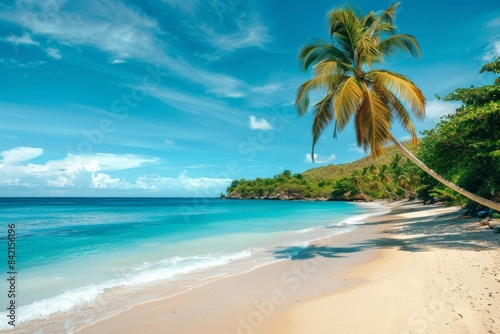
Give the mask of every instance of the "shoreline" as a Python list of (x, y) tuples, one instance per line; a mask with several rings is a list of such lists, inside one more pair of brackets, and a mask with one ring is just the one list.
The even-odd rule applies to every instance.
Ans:
[[(84, 333), (122, 331), (130, 328), (129, 324), (121, 329), (113, 328), (107, 328), (107, 323), (116, 320), (121, 323), (123, 319), (130, 319), (132, 314), (137, 314), (150, 313), (146, 310), (150, 308), (156, 309), (157, 304), (172, 309), (165, 324), (172, 328), (172, 323), (179, 321), (179, 327), (172, 331), (177, 333), (202, 331), (206, 329), (205, 325), (195, 329), (182, 329), (184, 323), (190, 321), (177, 311), (186, 303), (184, 299), (189, 300), (188, 304), (204, 305), (204, 309), (210, 308), (212, 298), (205, 296), (205, 291), (218, 291), (214, 294), (237, 296), (240, 300), (252, 299), (269, 300), (270, 296), (260, 293), (261, 286), (256, 288), (252, 296), (247, 294), (239, 295), (237, 290), (230, 293), (224, 291), (227, 281), (238, 290), (250, 281), (259, 282), (261, 277), (272, 277), (266, 283), (271, 291), (275, 291), (271, 287), (276, 286), (279, 291), (290, 293), (305, 293), (297, 289), (297, 284), (302, 285), (302, 280), (307, 280), (311, 274), (317, 271), (313, 268), (321, 264), (319, 271), (329, 272), (332, 265), (336, 265), (339, 272), (336, 276), (341, 276), (340, 269), (366, 262), (377, 256), (378, 249), (374, 249), (347, 257), (343, 256), (335, 261), (335, 255), (331, 258), (307, 259), (310, 255), (306, 253), (293, 254), (297, 252), (298, 247), (292, 247), (275, 251), (279, 256), (291, 256), (293, 260), (278, 261), (254, 269), (250, 271), (227, 277), (223, 277), (172, 297), (144, 303), (135, 306), (118, 314), (85, 326), (74, 333)], [(362, 224), (352, 231), (310, 241), (310, 246), (306, 247), (308, 251), (313, 247), (322, 247), (331, 243), (341, 245), (368, 239), (375, 228)], [(339, 284), (334, 290), (338, 290), (357, 283), (356, 280), (346, 281), (337, 277)], [(227, 328), (227, 332), (238, 332), (238, 323), (243, 316), (236, 314), (232, 318), (239, 320)], [(250, 315), (255, 311), (256, 307), (252, 301), (239, 311)], [(277, 301), (276, 311), (292, 306), (291, 300), (288, 295), (288, 303)], [(362, 205), (366, 204), (386, 207), (391, 205), (386, 201), (379, 201), (370, 203), (358, 203)], [(312, 295), (318, 297), (332, 291), (325, 288), (321, 291), (311, 291)], [(303, 272), (296, 267), (295, 260), (299, 261), (309, 272)], [(358, 215), (356, 221), (367, 221), (366, 213)], [(381, 217), (388, 212), (374, 212), (372, 217)], [(148, 332), (148, 328), (137, 328), (130, 332), (136, 331)], [(314, 280), (324, 277), (312, 275)], [(226, 322), (230, 322), (231, 316), (226, 316)], [(213, 314), (212, 318), (217, 319), (217, 314)], [(155, 332), (154, 326), (151, 331)], [(100, 328), (103, 324), (105, 328)]]
[[(455, 220), (459, 208), (446, 208), (434, 205), (429, 206), (408, 202), (386, 203), (393, 209), (390, 213), (366, 219), (365, 224), (354, 231), (316, 241), (301, 251), (294, 249), (276, 250), (285, 254), (296, 254), (292, 259), (273, 263), (242, 274), (219, 279), (176, 296), (135, 306), (114, 316), (79, 329), (75, 333), (119, 332), (128, 333), (314, 333), (356, 330), (359, 326), (367, 328), (373, 333), (421, 332), (424, 327), (430, 333), (491, 330), (493, 334), (500, 326), (500, 298), (498, 291), (500, 280), (500, 259), (497, 240), (492, 231), (480, 231), (485, 235), (490, 232), (488, 245), (468, 239), (466, 244), (460, 234), (448, 233), (443, 237), (411, 230), (413, 225), (424, 221), (435, 235), (436, 221)], [(473, 271), (464, 273), (459, 260), (465, 258), (472, 265), (478, 266), (478, 259), (482, 259), (485, 269), (480, 273)], [(476, 302), (465, 303), (461, 294), (465, 282), (476, 282), (477, 287), (469, 287), (468, 292)], [(448, 272), (461, 271), (454, 282), (450, 282), (450, 275), (434, 276), (429, 268)], [(477, 275), (487, 275), (485, 271), (495, 279), (477, 281)], [(488, 290), (492, 293), (485, 298), (476, 295)], [(428, 310), (435, 310), (431, 317), (423, 317)], [(444, 259), (452, 259), (454, 264), (451, 268)], [(411, 245), (418, 237), (421, 245)]]
[[(261, 261), (252, 260), (252, 267), (241, 271), (233, 271), (239, 266), (239, 262), (233, 262), (231, 267), (218, 274), (211, 276), (202, 273), (196, 274), (198, 281), (195, 285), (188, 287), (184, 278), (180, 279), (181, 284), (178, 286), (169, 282), (153, 282), (146, 285), (133, 288), (128, 292), (122, 288), (115, 291), (110, 289), (101, 294), (94, 300), (76, 307), (69, 311), (53, 313), (45, 317), (22, 322), (14, 329), (10, 329), (9, 332), (16, 333), (25, 330), (37, 330), (44, 332), (70, 333), (105, 319), (109, 319), (119, 315), (129, 309), (152, 302), (163, 300), (180, 295), (203, 286), (212, 282), (240, 275), (265, 267), (269, 264)], [(321, 217), (326, 217), (331, 224), (327, 223), (318, 229), (317, 226), (303, 230), (293, 230), (290, 234), (291, 245), (296, 242), (302, 247), (306, 246), (294, 237), (295, 233), (308, 243), (323, 239), (325, 235), (344, 235), (350, 233), (349, 229), (356, 229), (360, 227), (358, 221), (365, 219), (367, 215), (378, 215), (382, 209), (380, 203), (353, 203), (360, 207), (368, 207), (363, 213), (358, 213), (351, 216), (346, 216), (340, 221), (333, 219), (327, 215), (322, 214)], [(280, 246), (272, 242), (262, 250), (256, 250), (272, 260), (271, 264), (285, 260), (281, 255), (287, 256), (290, 254), (271, 254)], [(127, 295), (131, 298), (125, 305), (124, 302)], [(283, 239), (285, 246), (289, 242)], [(258, 259), (262, 255), (257, 255)]]
[[(259, 271), (267, 272), (267, 267), (280, 266), (289, 260), (282, 258), (277, 255), (274, 262), (261, 264), (246, 271), (225, 275), (211, 279), (199, 285), (191, 287), (186, 290), (180, 291), (170, 296), (141, 302), (106, 318), (97, 320), (96, 321), (85, 325), (73, 333), (86, 333), (89, 327), (89, 334), (94, 332), (93, 326), (120, 316), (127, 312), (132, 312), (138, 308), (147, 307), (151, 304), (167, 302), (173, 298), (172, 304), (177, 303), (177, 299), (181, 299), (187, 294), (189, 295), (193, 290), (202, 289), (213, 284), (218, 285), (220, 281), (230, 280), (240, 276), (250, 275), (260, 276)], [(346, 231), (331, 235), (327, 237), (316, 238), (308, 241), (309, 244), (318, 244), (325, 240), (329, 240), (333, 238), (337, 239), (341, 239), (358, 229), (364, 223), (358, 224), (369, 217), (374, 217), (385, 214), (390, 211), (374, 211), (355, 215), (344, 219), (338, 223), (345, 227), (351, 224), (357, 225), (354, 230)], [(369, 203), (354, 203), (362, 207), (366, 206), (370, 209), (380, 208), (380, 210), (387, 209), (384, 205), (385, 201), (382, 200)], [(329, 226), (326, 228), (337, 227), (339, 226)], [(201, 326), (199, 330), (204, 330)], [(294, 248), (291, 252), (295, 252)], [(290, 254), (282, 254), (287, 256)], [(254, 274), (255, 271), (259, 274)], [(98, 329), (99, 333), (102, 330)]]

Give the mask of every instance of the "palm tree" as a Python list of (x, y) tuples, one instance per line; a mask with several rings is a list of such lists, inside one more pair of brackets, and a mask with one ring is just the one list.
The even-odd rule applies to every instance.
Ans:
[(392, 190), (393, 187), (397, 188), (396, 183), (393, 179), (391, 175), (387, 165), (382, 165), (379, 169), (377, 174), (376, 175), (377, 185), (380, 190), (385, 193), (392, 198), (399, 198), (399, 196), (394, 192)]
[(429, 168), (397, 141), (391, 133), (391, 125), (395, 119), (412, 135), (413, 145), (417, 145), (417, 137), (409, 112), (421, 120), (425, 117), (425, 97), (419, 88), (408, 78), (398, 73), (374, 68), (388, 57), (407, 52), (411, 56), (420, 56), (420, 46), (412, 35), (396, 33), (395, 21), (398, 2), (381, 12), (371, 12), (363, 17), (347, 5), (331, 11), (327, 14), (330, 42), (318, 39), (302, 47), (299, 54), (299, 61), (306, 72), (312, 66), (314, 76), (299, 87), (297, 92), (296, 105), (300, 117), (309, 109), (309, 93), (320, 90), (326, 94), (314, 106), (312, 157), (314, 157), (314, 147), (326, 127), (334, 122), (334, 138), (353, 118), (355, 128), (357, 144), (365, 149), (369, 149), (372, 157), (378, 157), (384, 153), (384, 146), (391, 141), (409, 158), (426, 172), (447, 186), (470, 199), (500, 212), (500, 203), (483, 198), (469, 192), (448, 181)]
[(392, 177), (394, 186), (405, 194), (405, 196), (412, 199), (416, 198), (416, 191), (417, 176), (411, 173), (411, 166), (414, 166), (409, 159), (404, 160), (400, 154), (394, 155), (390, 164), (391, 172)]
[(359, 170), (354, 170), (351, 175), (350, 179), (352, 183), (361, 196), (365, 199), (369, 199), (369, 197), (363, 190), (362, 181), (363, 183), (364, 175), (366, 174), (362, 174)]

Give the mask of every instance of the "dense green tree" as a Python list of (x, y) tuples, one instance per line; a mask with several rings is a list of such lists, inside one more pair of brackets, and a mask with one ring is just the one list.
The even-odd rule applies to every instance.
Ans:
[[(465, 104), (456, 110), (455, 114), (444, 116), (434, 129), (423, 132), (426, 136), (422, 141), (419, 154), (422, 160), (435, 170), (458, 185), (485, 197), (490, 198), (500, 197), (500, 93), (500, 83), (498, 79), (491, 85), (468, 89), (457, 89), (447, 96), (446, 100), (459, 100)], [(456, 195), (437, 185), (426, 188), (427, 192), (454, 201), (460, 200)], [(499, 71), (500, 58), (494, 62), (484, 66), (483, 70)]]
[(334, 199), (343, 200), (352, 198), (358, 194), (359, 194), (359, 192), (355, 185), (353, 183), (352, 179), (346, 177), (338, 180), (334, 183), (333, 190), (331, 194), (332, 198)]

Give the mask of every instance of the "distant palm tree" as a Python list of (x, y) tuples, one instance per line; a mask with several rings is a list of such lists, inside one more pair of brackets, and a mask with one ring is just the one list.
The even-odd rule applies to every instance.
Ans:
[(396, 183), (393, 179), (391, 175), (390, 171), (387, 165), (381, 165), (376, 175), (376, 184), (379, 189), (386, 194), (391, 198), (395, 198), (399, 199), (399, 196), (390, 188), (396, 187)]
[(393, 185), (398, 189), (403, 192), (404, 192), (405, 196), (412, 199), (416, 198), (416, 189), (418, 188), (418, 184), (419, 180), (418, 175), (414, 171), (412, 167), (411, 160), (407, 159), (403, 160), (403, 157), (399, 154), (395, 154), (392, 158), (390, 165), (391, 173), (393, 181)]
[(357, 191), (361, 194), (362, 197), (366, 199), (369, 198), (365, 192), (364, 193), (362, 184), (363, 183), (366, 172), (364, 173), (362, 173), (358, 170), (354, 170), (351, 175), (350, 179), (352, 182)]
[(420, 57), (420, 48), (415, 38), (407, 34), (397, 34), (394, 22), (399, 3), (395, 3), (384, 11), (375, 13), (371, 12), (363, 17), (347, 5), (331, 11), (327, 14), (330, 42), (318, 39), (302, 47), (299, 54), (299, 61), (306, 72), (312, 65), (314, 77), (301, 85), (297, 92), (296, 105), (300, 117), (308, 111), (310, 93), (318, 90), (326, 94), (314, 107), (312, 156), (314, 160), (314, 147), (324, 130), (330, 123), (334, 122), (334, 136), (345, 128), (351, 119), (354, 119), (357, 145), (370, 150), (372, 158), (384, 154), (384, 146), (391, 141), (407, 156), (423, 170), (447, 186), (470, 199), (500, 212), (500, 203), (488, 200), (471, 193), (448, 181), (430, 169), (395, 139), (390, 130), (392, 123), (395, 119), (411, 134), (414, 146), (417, 144), (417, 137), (409, 111), (419, 119), (425, 118), (425, 97), (419, 88), (405, 76), (394, 72), (372, 68), (384, 61), (386, 57), (404, 53)]

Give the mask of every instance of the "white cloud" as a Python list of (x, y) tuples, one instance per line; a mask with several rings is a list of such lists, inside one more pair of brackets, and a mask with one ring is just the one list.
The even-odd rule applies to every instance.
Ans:
[[(213, 1), (193, 0), (189, 1), (163, 0), (163, 2), (169, 5), (177, 12), (188, 17), (184, 20), (184, 29), (189, 31), (189, 35), (194, 36), (206, 42), (215, 50), (215, 56), (209, 56), (208, 58), (216, 59), (220, 58), (221, 54), (230, 53), (242, 48), (255, 47), (263, 48), (266, 42), (270, 40), (268, 33), (268, 29), (260, 22), (259, 16), (248, 2), (238, 1)], [(198, 22), (195, 27), (189, 22)], [(216, 14), (214, 15), (207, 15), (206, 13)]]
[(165, 144), (170, 145), (175, 145), (175, 140), (171, 139), (166, 139), (164, 140)]
[(490, 21), (487, 25), (487, 27), (491, 27), (496, 28), (494, 27), (500, 26), (500, 16), (497, 17)]
[(53, 58), (57, 60), (61, 59), (62, 57), (59, 49), (54, 48), (50, 47), (45, 50), (48, 55)]
[(263, 86), (257, 87), (253, 87), (251, 90), (251, 91), (264, 94), (271, 94), (281, 89), (282, 89), (282, 84), (276, 83), (272, 83)]
[(481, 59), (485, 62), (490, 62), (494, 60), (499, 56), (500, 56), (500, 40), (495, 40), (490, 43), (490, 44), (486, 49)]
[(110, 175), (102, 173), (98, 173), (97, 175), (92, 174), (92, 180), (91, 187), (94, 188), (116, 188), (119, 184), (121, 179), (117, 178), (112, 178)]
[(433, 121), (438, 121), (442, 116), (455, 113), (456, 108), (461, 104), (454, 102), (450, 102), (438, 100), (433, 100), (428, 102), (426, 106), (426, 119)]
[(101, 170), (114, 171), (131, 169), (141, 167), (147, 165), (158, 163), (160, 159), (156, 157), (132, 154), (115, 154), (98, 153), (90, 155), (82, 155), (74, 156), (69, 154), (65, 161), (72, 161), (82, 165), (89, 165), (97, 163)]
[(60, 176), (55, 180), (49, 180), (48, 179), (47, 184), (54, 187), (70, 187), (74, 185), (72, 179), (64, 176)]
[(174, 192), (185, 191), (195, 194), (202, 197), (207, 196), (213, 196), (225, 191), (227, 187), (232, 181), (231, 179), (209, 178), (205, 177), (193, 178), (187, 176), (187, 171), (183, 171), (178, 177), (162, 177), (157, 174), (144, 175), (138, 178), (136, 182), (135, 187), (139, 185), (145, 186), (149, 189), (153, 189), (159, 191), (170, 191)]
[(200, 1), (193, 0), (189, 1), (167, 0), (161, 0), (162, 2), (167, 4), (175, 8), (176, 12), (181, 11), (189, 15), (195, 15), (195, 14), (199, 9), (202, 2)]
[(242, 125), (245, 123), (241, 121), (241, 111), (239, 111), (227, 106), (223, 101), (205, 96), (196, 96), (185, 94), (185, 93), (168, 88), (150, 88), (148, 91), (149, 94), (170, 105), (182, 111), (197, 114), (205, 114), (209, 113), (212, 116), (237, 125)]
[[(90, 188), (105, 189), (111, 189), (128, 190), (132, 189), (147, 190), (153, 191), (157, 193), (160, 192), (167, 194), (177, 193), (190, 194), (198, 197), (215, 196), (223, 192), (232, 181), (231, 179), (209, 178), (205, 177), (193, 178), (187, 176), (187, 171), (184, 171), (176, 177), (163, 177), (157, 174), (142, 175), (133, 183), (128, 182), (119, 178), (113, 178), (111, 175), (103, 173), (91, 174)], [(51, 185), (55, 185), (54, 181)]]
[(240, 98), (246, 96), (243, 90), (245, 84), (240, 80), (228, 75), (213, 72), (194, 66), (178, 55), (174, 57), (167, 53), (167, 42), (169, 33), (162, 31), (159, 26), (158, 22), (132, 6), (113, 0), (80, 2), (71, 6), (61, 3), (59, 7), (53, 8), (47, 15), (52, 19), (48, 20), (40, 20), (32, 19), (47, 10), (35, 2), (27, 2), (21, 6), (0, 12), (0, 19), (23, 26), (31, 30), (34, 34), (46, 36), (62, 44), (71, 46), (85, 45), (97, 48), (112, 55), (113, 59), (124, 60), (131, 58), (149, 63), (164, 69), (168, 69), (167, 73), (175, 75), (187, 80), (201, 85), (207, 88), (207, 92), (223, 98)]
[(348, 151), (350, 152), (365, 153), (365, 151), (355, 143), (351, 143), (350, 145), (349, 143), (349, 147)]
[(241, 98), (246, 96), (242, 89), (245, 87), (245, 83), (238, 79), (227, 75), (211, 72), (199, 67), (194, 66), (188, 62), (181, 58), (173, 60), (171, 59), (165, 59), (165, 65), (176, 74), (188, 80), (205, 86), (208, 88), (208, 92), (217, 96), (225, 98)]
[(29, 34), (25, 32), (25, 34), (21, 36), (17, 36), (11, 35), (3, 39), (4, 41), (17, 45), (39, 45), (39, 42), (33, 40)]
[(56, 160), (49, 160), (43, 164), (25, 163), (29, 160), (42, 155), (43, 150), (38, 148), (22, 147), (18, 147), (2, 153), (3, 160), (0, 166), (0, 171), (2, 174), (1, 184), (5, 184), (17, 179), (32, 184), (48, 184), (54, 186), (61, 187), (77, 185), (83, 185), (85, 186), (89, 184), (89, 176), (93, 173), (100, 171), (115, 171), (131, 169), (158, 163), (160, 159), (156, 157), (145, 156), (132, 154), (124, 154), (120, 155), (99, 153), (91, 155), (76, 155), (68, 154), (64, 159)]
[(1, 152), (2, 160), (3, 165), (12, 165), (17, 163), (26, 161), (31, 160), (43, 154), (43, 148), (21, 147), (17, 147), (15, 148)]
[[(240, 30), (234, 33), (228, 34), (219, 34), (210, 29), (205, 30), (209, 41), (215, 49), (232, 52), (238, 49), (250, 47), (256, 47), (263, 48), (264, 44), (269, 40), (267, 30), (264, 26), (254, 23), (253, 26), (240, 27)], [(247, 24), (243, 22), (239, 24)]]
[(35, 164), (26, 162), (43, 154), (43, 149), (24, 147), (18, 147), (1, 153), (3, 160), (0, 166), (0, 185), (4, 187), (15, 187), (45, 189), (64, 189), (64, 191), (74, 191), (70, 194), (78, 194), (82, 191), (103, 189), (120, 191), (131, 190), (150, 191), (168, 196), (174, 194), (178, 194), (194, 196), (216, 196), (225, 190), (232, 180), (230, 179), (203, 177), (189, 177), (186, 170), (175, 177), (166, 177), (155, 174), (143, 175), (130, 182), (123, 178), (112, 176), (112, 171), (121, 171), (158, 163), (160, 158), (131, 154), (107, 154), (101, 153), (89, 155), (71, 155), (59, 160), (50, 160), (43, 164)]
[[(318, 154), (314, 153), (314, 162), (317, 163), (328, 163), (336, 159), (336, 156), (333, 154), (329, 155), (331, 156), (325, 157), (319, 156)], [(313, 163), (311, 154), (307, 153), (305, 157), (304, 162)]]
[(264, 118), (258, 119), (253, 115), (252, 114), (249, 118), (249, 125), (250, 129), (255, 130), (272, 130), (273, 128), (271, 124)]
[[(155, 43), (159, 43), (150, 32), (158, 32), (157, 22), (132, 8), (120, 2), (111, 0), (104, 1), (92, 1), (75, 4), (70, 7), (63, 3), (48, 9), (36, 2), (24, 2), (23, 6), (17, 6), (14, 11), (15, 15), (6, 11), (1, 16), (4, 20), (17, 23), (26, 27), (36, 34), (46, 36), (71, 45), (90, 45), (115, 54), (134, 57), (146, 57), (148, 52), (156, 52)], [(50, 19), (42, 20), (34, 19), (39, 15), (46, 14)]]
[(126, 62), (125, 60), (121, 59), (113, 59), (111, 62), (111, 64), (121, 64)]
[(18, 68), (16, 67), (23, 68), (37, 68), (41, 65), (45, 64), (47, 62), (38, 60), (37, 61), (33, 61), (21, 62), (17, 59), (10, 58), (0, 58), (0, 63), (5, 64), (6, 67), (13, 68)]

